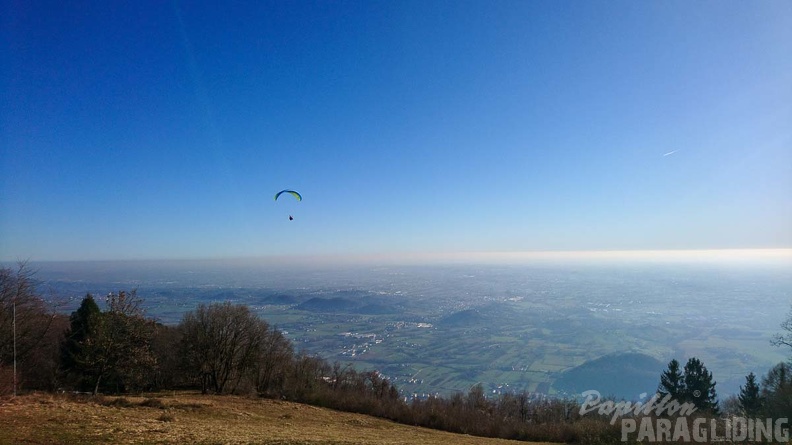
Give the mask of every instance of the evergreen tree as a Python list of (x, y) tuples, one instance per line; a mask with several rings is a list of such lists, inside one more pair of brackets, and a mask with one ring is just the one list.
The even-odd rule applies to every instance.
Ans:
[(66, 376), (67, 380), (76, 385), (80, 390), (88, 390), (87, 372), (80, 358), (84, 355), (84, 346), (86, 342), (96, 332), (96, 325), (100, 316), (101, 312), (92, 295), (88, 293), (83, 299), (79, 308), (70, 315), (70, 327), (61, 346), (61, 370)]
[(741, 408), (746, 415), (752, 416), (757, 415), (761, 407), (760, 388), (756, 381), (756, 377), (752, 371), (746, 378), (746, 385), (740, 387), (740, 392), (738, 396), (739, 403)]
[(672, 359), (668, 365), (668, 369), (662, 373), (659, 386), (657, 392), (661, 399), (668, 395), (669, 395), (675, 400), (681, 403), (685, 393), (685, 381), (684, 376), (681, 371), (679, 362), (675, 359)]
[(792, 366), (782, 362), (772, 368), (762, 380), (761, 391), (761, 395), (763, 402), (763, 413), (771, 417), (778, 418), (792, 418)]
[(718, 414), (718, 402), (715, 387), (716, 383), (713, 379), (712, 373), (708, 371), (701, 361), (696, 358), (690, 358), (684, 369), (684, 383), (685, 387), (683, 400), (693, 403), (699, 410), (703, 410)]

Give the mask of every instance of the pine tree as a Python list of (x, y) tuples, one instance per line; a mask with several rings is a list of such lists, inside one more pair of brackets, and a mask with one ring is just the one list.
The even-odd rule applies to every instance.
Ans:
[(680, 370), (680, 364), (676, 359), (672, 359), (668, 365), (668, 369), (662, 373), (659, 386), (657, 392), (661, 399), (669, 395), (675, 400), (681, 403), (685, 393), (685, 381), (684, 376)]
[(84, 346), (86, 342), (96, 332), (96, 325), (100, 316), (101, 312), (92, 295), (88, 293), (84, 298), (79, 308), (70, 315), (70, 327), (61, 346), (61, 371), (83, 391), (88, 389), (87, 374), (81, 359), (84, 353)]
[(756, 377), (752, 371), (750, 374), (746, 376), (746, 385), (740, 387), (740, 391), (738, 398), (740, 406), (746, 415), (752, 416), (757, 415), (761, 407), (760, 388), (756, 381)]
[(713, 380), (712, 375), (698, 358), (690, 358), (684, 369), (684, 383), (685, 387), (684, 394), (684, 400), (692, 403), (700, 410), (708, 411), (717, 414), (719, 413), (717, 397), (715, 388), (716, 382)]
[(782, 362), (772, 368), (762, 380), (761, 389), (761, 395), (763, 402), (763, 413), (774, 418), (792, 418), (792, 365)]

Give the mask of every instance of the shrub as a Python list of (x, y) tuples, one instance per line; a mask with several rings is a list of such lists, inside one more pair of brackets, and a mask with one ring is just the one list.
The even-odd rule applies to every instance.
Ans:
[(166, 406), (161, 399), (155, 398), (148, 398), (146, 399), (140, 403), (140, 406), (161, 409), (166, 409)]
[(176, 418), (172, 413), (166, 412), (158, 416), (157, 420), (163, 422), (172, 422), (176, 420)]

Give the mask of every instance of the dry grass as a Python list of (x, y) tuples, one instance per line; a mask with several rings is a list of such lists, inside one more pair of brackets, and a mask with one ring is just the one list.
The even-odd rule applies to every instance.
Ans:
[(525, 444), (521, 442), (480, 438), (402, 425), (381, 419), (288, 402), (228, 396), (206, 396), (190, 393), (181, 393), (174, 395), (156, 395), (152, 397), (96, 398), (46, 394), (35, 394), (9, 399), (0, 399), (0, 444), (97, 444), (101, 443), (134, 444), (280, 444), (442, 444), (465, 445)]

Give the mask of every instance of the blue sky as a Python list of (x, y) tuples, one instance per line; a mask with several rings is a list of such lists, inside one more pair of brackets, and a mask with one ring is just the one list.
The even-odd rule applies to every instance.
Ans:
[[(63, 260), (240, 257), (278, 255), (410, 254), (447, 252), (766, 248), (792, 248), (792, 4), (788, 1), (586, 1), (456, 1), (236, 2), (211, 5), (170, 2), (4, 2), (0, 14), (0, 260)], [(288, 187), (302, 192), (303, 203), (272, 201), (274, 193)]]

